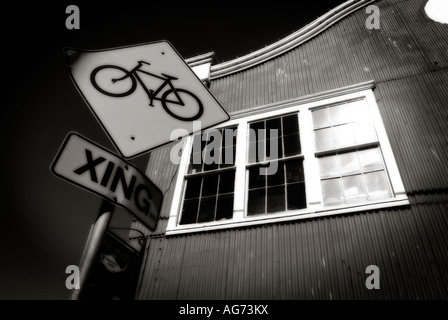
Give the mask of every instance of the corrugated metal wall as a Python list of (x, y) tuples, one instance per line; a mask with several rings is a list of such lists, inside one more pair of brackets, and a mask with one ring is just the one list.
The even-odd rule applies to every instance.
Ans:
[(404, 1), (391, 5), (380, 1), (376, 3), (380, 9), (380, 30), (368, 30), (365, 26), (365, 21), (368, 15), (361, 9), (303, 45), (273, 60), (245, 71), (212, 81), (211, 91), (229, 112), (247, 109), (275, 102), (342, 87), (371, 80), (378, 82), (388, 81), (444, 68), (448, 65), (446, 31), (447, 27), (433, 22), (424, 16), (424, 5), (427, 0)]
[[(380, 8), (380, 30), (365, 29), (366, 12), (358, 10), (318, 36), (285, 54), (245, 71), (212, 80), (210, 89), (229, 113), (371, 80), (377, 82), (374, 91), (411, 205), (406, 207), (247, 228), (169, 237), (164, 236), (177, 167), (169, 161), (170, 146), (166, 146), (151, 153), (150, 163), (147, 171), (151, 179), (166, 193), (158, 226), (148, 244), (137, 299), (448, 299), (448, 291), (448, 138), (448, 26), (430, 21), (424, 13), (425, 0), (396, 1), (388, 0), (374, 3)], [(380, 290), (367, 290), (365, 285), (367, 265), (377, 265), (380, 269)]]
[[(448, 207), (446, 203), (442, 204), (414, 205), (412, 211), (406, 208), (313, 220), (287, 224), (273, 225), (244, 229), (234, 229), (217, 232), (168, 238), (152, 239), (149, 245), (149, 257), (140, 291), (140, 298), (149, 299), (367, 299), (426, 299), (446, 297), (448, 284), (447, 276), (448, 254), (446, 249), (448, 218), (446, 214)], [(377, 265), (380, 269), (380, 290), (366, 290), (365, 283), (367, 277), (365, 270), (368, 265)]]
[(448, 69), (446, 69), (379, 83), (374, 91), (381, 114), (397, 161), (406, 190), (410, 193), (423, 192), (431, 192), (448, 188), (448, 91)]

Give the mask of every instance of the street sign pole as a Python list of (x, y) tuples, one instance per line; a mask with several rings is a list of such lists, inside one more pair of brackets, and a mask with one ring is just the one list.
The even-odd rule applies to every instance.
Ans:
[(115, 206), (120, 206), (128, 211), (151, 230), (155, 230), (163, 199), (163, 193), (147, 176), (131, 163), (93, 142), (72, 131), (66, 137), (50, 168), (51, 172), (56, 176), (81, 188), (89, 191), (103, 198), (102, 204), (96, 221), (91, 228), (81, 259), (79, 267), (79, 288), (72, 291), (71, 300), (83, 300), (89, 275), (98, 258), (98, 252), (107, 230)]
[(229, 120), (230, 116), (167, 40), (139, 45), (105, 50), (93, 51), (66, 49), (67, 64), (74, 84), (118, 151), (121, 156), (117, 156), (104, 148), (75, 133), (70, 132), (49, 169), (54, 175), (100, 196), (104, 199), (100, 214), (89, 235), (80, 265), (80, 288), (73, 292), (72, 299), (77, 300), (86, 285), (88, 276), (94, 264), (102, 240), (106, 232), (115, 205), (125, 208), (151, 229), (155, 231), (164, 194), (146, 175), (122, 158), (132, 158), (171, 142), (172, 131), (182, 129), (185, 136), (196, 132), (195, 120), (201, 122), (201, 130)]
[(98, 217), (91, 231), (87, 240), (82, 258), (79, 267), (80, 270), (79, 289), (75, 289), (72, 293), (71, 300), (79, 300), (82, 293), (85, 288), (89, 274), (92, 269), (99, 250), (100, 246), (112, 217), (115, 206), (107, 200), (103, 200), (102, 204), (100, 208)]

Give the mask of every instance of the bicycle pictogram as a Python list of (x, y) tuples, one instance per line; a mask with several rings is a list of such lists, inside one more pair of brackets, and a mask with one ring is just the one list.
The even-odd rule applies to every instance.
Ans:
[[(160, 101), (163, 108), (168, 114), (176, 119), (183, 121), (193, 121), (199, 119), (203, 113), (203, 105), (199, 98), (188, 90), (177, 88), (171, 82), (179, 79), (161, 72), (160, 76), (142, 69), (144, 64), (150, 65), (150, 63), (143, 61), (138, 61), (138, 65), (129, 71), (122, 67), (114, 65), (104, 65), (96, 67), (91, 73), (90, 78), (91, 82), (95, 89), (107, 96), (119, 98), (131, 95), (137, 88), (137, 83), (139, 83), (149, 98), (149, 106), (154, 107), (154, 100)], [(153, 90), (148, 88), (138, 73), (141, 73), (164, 81), (157, 89)], [(167, 90), (163, 91), (167, 86)]]

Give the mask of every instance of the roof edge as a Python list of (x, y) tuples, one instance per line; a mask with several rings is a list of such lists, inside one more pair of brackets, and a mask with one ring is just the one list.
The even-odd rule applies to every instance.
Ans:
[(184, 60), (190, 67), (192, 67), (210, 62), (210, 63), (213, 61), (215, 53), (213, 52), (209, 52), (204, 54), (203, 54), (193, 57)]
[(274, 43), (256, 51), (241, 57), (215, 65), (211, 65), (210, 74), (211, 79), (222, 77), (244, 70), (276, 57), (300, 45), (306, 41), (316, 36), (337, 22), (341, 20), (353, 12), (370, 3), (376, 0), (350, 0), (343, 3), (292, 34)]

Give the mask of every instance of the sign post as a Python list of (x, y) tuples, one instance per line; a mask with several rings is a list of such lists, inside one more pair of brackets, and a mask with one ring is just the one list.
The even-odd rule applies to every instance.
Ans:
[(75, 132), (71, 132), (66, 137), (51, 166), (50, 170), (54, 175), (75, 185), (96, 194), (104, 199), (101, 206), (98, 217), (90, 231), (80, 263), (80, 288), (73, 291), (71, 299), (75, 300), (79, 299), (93, 266), (116, 205), (123, 207), (140, 220), (152, 230), (156, 228), (157, 221), (163, 197), (162, 192), (142, 173), (134, 166), (123, 159)]
[(104, 200), (101, 206), (98, 217), (89, 235), (79, 267), (80, 271), (80, 284), (79, 289), (75, 289), (72, 293), (71, 300), (79, 300), (87, 281), (88, 277), (90, 273), (95, 262), (95, 258), (97, 257), (100, 246), (112, 217), (115, 206), (108, 201)]
[[(228, 114), (167, 40), (145, 44), (104, 50), (92, 51), (65, 48), (66, 60), (70, 75), (77, 89), (122, 157), (109, 151), (76, 133), (69, 133), (54, 160), (50, 169), (54, 175), (93, 193), (104, 199), (98, 218), (91, 231), (81, 260), (80, 273), (80, 289), (73, 292), (72, 299), (78, 299), (91, 269), (108, 226), (115, 205), (125, 208), (152, 230), (155, 230), (163, 198), (163, 194), (147, 177), (131, 164), (120, 157), (133, 158), (171, 141), (172, 131), (177, 130), (185, 135), (207, 128), (231, 119)], [(195, 125), (194, 121), (200, 121), (200, 126)]]

